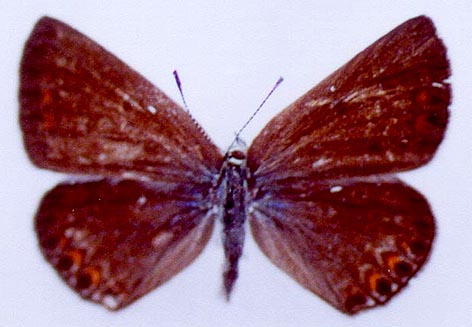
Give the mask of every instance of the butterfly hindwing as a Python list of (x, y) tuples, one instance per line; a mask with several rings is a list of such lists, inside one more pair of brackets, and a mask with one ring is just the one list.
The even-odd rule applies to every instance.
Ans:
[(384, 303), (397, 293), (418, 270), (426, 260), (435, 234), (434, 219), (428, 204), (422, 195), (398, 180), (377, 177), (357, 180), (347, 179), (318, 182), (301, 181), (276, 192), (269, 191), (253, 204), (250, 223), (253, 235), (257, 243), (271, 261), (290, 275), (302, 285), (342, 311), (349, 313), (354, 313), (364, 308)]
[(69, 285), (84, 298), (100, 303), (113, 310), (118, 309), (129, 304), (168, 280), (188, 265), (200, 254), (211, 235), (214, 219), (209, 208), (210, 204), (201, 201), (204, 190), (194, 190), (194, 194), (170, 194), (150, 185), (130, 180), (117, 182), (103, 180), (92, 182), (59, 185), (44, 196), (36, 217), (36, 229), (43, 254), (65, 281)]
[(138, 175), (171, 183), (208, 182), (209, 177), (218, 172), (222, 157), (219, 150), (206, 136), (188, 113), (181, 109), (161, 91), (121, 61), (94, 42), (74, 29), (54, 19), (45, 17), (37, 23), (25, 46), (20, 73), (20, 101), (21, 105), (20, 120), (26, 148), (31, 159), (38, 167), (71, 173), (109, 175), (115, 176), (125, 173), (129, 176)]

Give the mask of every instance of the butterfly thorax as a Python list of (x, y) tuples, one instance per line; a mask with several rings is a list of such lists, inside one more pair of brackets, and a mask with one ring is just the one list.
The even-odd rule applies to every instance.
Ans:
[(224, 285), (227, 298), (229, 299), (230, 294), (238, 274), (238, 261), (242, 254), (245, 232), (244, 227), (247, 214), (246, 210), (247, 185), (247, 179), (246, 156), (244, 152), (240, 150), (231, 150), (225, 157), (221, 170), (219, 188), (223, 227), (223, 238), (225, 257)]

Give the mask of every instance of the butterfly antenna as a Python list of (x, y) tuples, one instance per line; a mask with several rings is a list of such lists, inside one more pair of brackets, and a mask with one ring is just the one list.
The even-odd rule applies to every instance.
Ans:
[(230, 150), (233, 147), (234, 143), (238, 141), (239, 137), (242, 132), (248, 125), (262, 108), (266, 102), (279, 85), (283, 82), (283, 78), (279, 76), (279, 78), (270, 91), (258, 107), (246, 122), (239, 130), (236, 134), (236, 135), (233, 141), (229, 147)]
[(188, 113), (190, 113), (190, 111), (187, 104), (183, 93), (182, 86), (177, 70), (174, 70), (173, 73), (175, 80), (181, 96), (181, 98), (183, 102), (184, 106)]
[(175, 71), (174, 69), (173, 74), (178, 88), (185, 108), (190, 117), (199, 130), (205, 138), (209, 141), (211, 141), (211, 140), (207, 134), (200, 125), (194, 118), (190, 112), (190, 111), (185, 99), (182, 88), (182, 84), (176, 69)]

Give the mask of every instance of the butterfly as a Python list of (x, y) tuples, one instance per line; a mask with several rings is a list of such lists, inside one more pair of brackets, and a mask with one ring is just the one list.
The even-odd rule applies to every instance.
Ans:
[(223, 223), (223, 244), (225, 256), (224, 288), (228, 298), (238, 275), (238, 262), (242, 253), (247, 221), (255, 241), (266, 256), (301, 285), (344, 313), (352, 314), (387, 302), (405, 286), (427, 260), (435, 234), (435, 222), (429, 203), (420, 193), (397, 178), (394, 173), (419, 167), (430, 161), (443, 138), (447, 124), (451, 90), (448, 80), (450, 70), (445, 48), (428, 16), (419, 16), (405, 22), (375, 42), (298, 99), (269, 122), (246, 151), (234, 147), (225, 153), (216, 147), (190, 114), (136, 72), (96, 43), (71, 27), (53, 18), (43, 17), (38, 21), (25, 45), (20, 72), (20, 123), (26, 150), (32, 162), (38, 167), (60, 172), (91, 176), (90, 179), (59, 184), (44, 196), (35, 217), (35, 226), (41, 251), (63, 280), (82, 297), (114, 310), (125, 307), (173, 277), (198, 257), (210, 238), (216, 219)]

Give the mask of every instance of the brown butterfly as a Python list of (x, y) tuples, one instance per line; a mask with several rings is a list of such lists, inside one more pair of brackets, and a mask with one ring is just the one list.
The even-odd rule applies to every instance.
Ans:
[(248, 217), (255, 241), (270, 260), (304, 286), (344, 313), (352, 313), (384, 303), (401, 290), (427, 260), (435, 233), (434, 219), (426, 198), (391, 174), (421, 166), (430, 160), (442, 140), (447, 123), (451, 91), (446, 79), (451, 75), (445, 48), (429, 18), (422, 16), (407, 21), (377, 41), (300, 98), (269, 122), (245, 153), (237, 148), (223, 154), (210, 140), (189, 114), (136, 72), (90, 39), (63, 23), (46, 16), (38, 22), (26, 44), (21, 64), (20, 121), (27, 153), (37, 167), (63, 172), (96, 176), (91, 181), (60, 184), (45, 195), (36, 215), (36, 228), (42, 253), (69, 286), (83, 297), (114, 310), (126, 306), (168, 280), (191, 263), (200, 253), (210, 238), (215, 218), (223, 222), (225, 261), (224, 284), (228, 297), (237, 277), (239, 260), (243, 247), (245, 222)]

